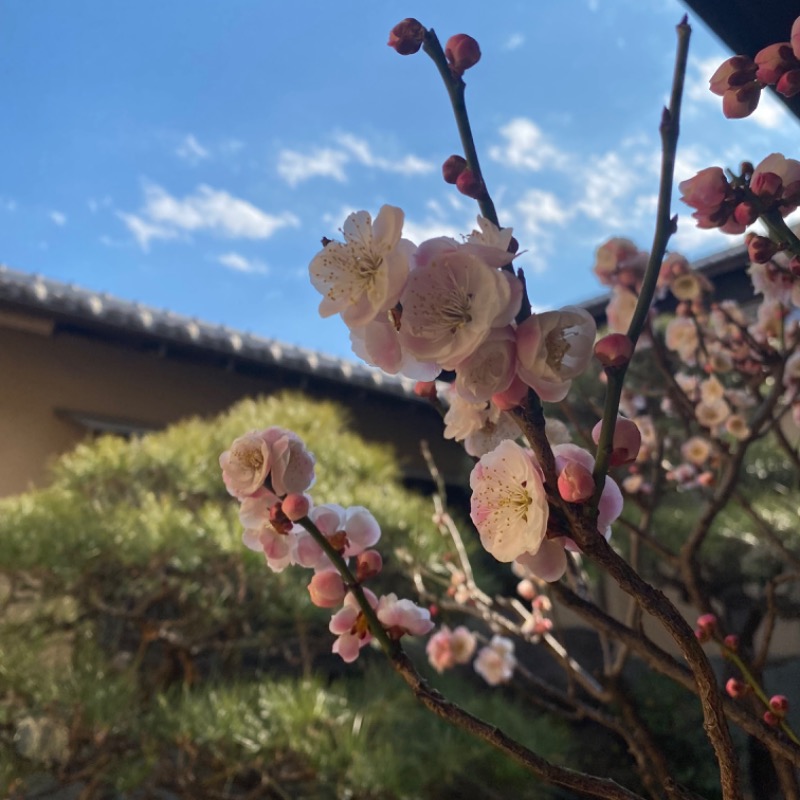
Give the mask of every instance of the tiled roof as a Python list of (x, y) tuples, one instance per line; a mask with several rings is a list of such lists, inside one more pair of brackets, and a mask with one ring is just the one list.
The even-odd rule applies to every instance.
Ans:
[(122, 332), (140, 334), (163, 342), (184, 345), (242, 360), (270, 365), (349, 385), (417, 399), (413, 393), (414, 381), (400, 376), (390, 376), (376, 369), (270, 339), (125, 300), (33, 274), (21, 272), (0, 264), (0, 303), (69, 320), (93, 323)]

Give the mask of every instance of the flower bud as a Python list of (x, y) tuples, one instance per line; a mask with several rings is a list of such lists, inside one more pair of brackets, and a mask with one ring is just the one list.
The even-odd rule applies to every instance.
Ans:
[(287, 518), (292, 521), (296, 521), (306, 516), (310, 508), (310, 501), (306, 495), (295, 493), (286, 496), (282, 503), (282, 509)]
[(338, 572), (334, 569), (328, 569), (315, 573), (308, 586), (311, 602), (315, 605), (322, 608), (332, 608), (341, 604), (347, 592), (344, 582)]
[(775, 255), (778, 250), (778, 245), (769, 238), (755, 234), (749, 234), (746, 238), (746, 243), (750, 260), (760, 264), (766, 263)]
[[(636, 423), (619, 415), (616, 421), (613, 437), (612, 449), (609, 461), (610, 466), (618, 466), (635, 461), (638, 455), (641, 444), (641, 433)], [(595, 444), (599, 443), (602, 427), (602, 420), (597, 423), (592, 432), (592, 438)]]
[(739, 637), (734, 634), (730, 634), (724, 637), (724, 644), (730, 651), (737, 652), (739, 648)]
[(734, 208), (733, 216), (737, 223), (746, 226), (750, 225), (758, 219), (759, 214), (757, 209), (753, 203), (747, 202), (741, 202)]
[(418, 52), (422, 45), (426, 31), (423, 25), (417, 20), (413, 18), (406, 18), (396, 25), (390, 32), (387, 44), (394, 49), (401, 55), (409, 55)]
[(470, 68), (480, 61), (481, 53), (477, 40), (465, 34), (456, 34), (447, 41), (445, 48), (445, 55), (454, 75), (461, 76), (465, 70)]
[(788, 42), (782, 42), (766, 46), (755, 55), (755, 62), (758, 67), (755, 77), (762, 83), (771, 85), (777, 83), (784, 74), (797, 66), (797, 61)]
[(629, 362), (633, 353), (633, 343), (627, 335), (620, 333), (613, 333), (605, 336), (598, 340), (594, 349), (594, 354), (601, 365), (605, 368), (611, 368), (623, 366)]
[(459, 176), (467, 168), (467, 161), (461, 156), (453, 154), (442, 164), (442, 173), (444, 181), (449, 184), (456, 184)]
[(557, 479), (557, 483), (560, 496), (567, 502), (578, 503), (586, 501), (593, 495), (595, 486), (592, 474), (586, 467), (576, 461), (570, 461), (564, 467)]
[(717, 617), (713, 614), (708, 613), (700, 616), (697, 621), (698, 628), (705, 631), (710, 635), (716, 632), (717, 624)]
[(731, 89), (724, 94), (722, 110), (725, 117), (731, 119), (738, 119), (747, 117), (754, 112), (758, 105), (760, 98), (761, 86), (758, 82), (754, 81), (736, 89)]
[(735, 678), (730, 678), (726, 683), (726, 691), (729, 696), (733, 698), (737, 698), (746, 694), (749, 687), (743, 682)]
[(372, 549), (361, 552), (356, 558), (356, 578), (360, 583), (380, 573), (382, 569), (383, 564), (381, 555), (377, 550)]
[(465, 168), (458, 176), (456, 182), (456, 186), (461, 193), (474, 199), (481, 197), (485, 192), (485, 187), (483, 181), (475, 176), (471, 169)]
[(759, 197), (766, 200), (772, 200), (779, 196), (783, 187), (783, 183), (781, 177), (775, 173), (766, 171), (767, 172), (759, 172), (754, 175), (750, 183), (750, 190)]
[(755, 79), (757, 65), (748, 56), (735, 56), (728, 59), (721, 64), (709, 80), (709, 88), (712, 93), (722, 96), (734, 86), (741, 85), (741, 81), (748, 82)]
[(800, 69), (793, 69), (782, 75), (775, 87), (779, 93), (787, 97), (792, 97), (800, 91)]
[(768, 726), (773, 727), (777, 727), (779, 723), (779, 719), (777, 715), (770, 711), (766, 711), (763, 715), (762, 719)]
[(789, 702), (787, 697), (783, 695), (774, 695), (769, 702), (770, 709), (775, 715), (780, 716), (785, 715), (789, 707)]
[(517, 584), (517, 592), (519, 596), (526, 600), (531, 601), (537, 596), (537, 591), (535, 586), (531, 580), (527, 579), (524, 579)]

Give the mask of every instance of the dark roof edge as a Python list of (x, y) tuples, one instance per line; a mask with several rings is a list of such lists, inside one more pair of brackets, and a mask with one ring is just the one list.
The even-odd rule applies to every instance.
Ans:
[(401, 376), (391, 376), (373, 368), (252, 334), (237, 331), (222, 325), (215, 325), (175, 313), (128, 301), (103, 293), (98, 293), (35, 274), (25, 273), (0, 264), (0, 301), (22, 308), (95, 323), (122, 331), (142, 334), (167, 343), (179, 344), (263, 364), (269, 364), (348, 385), (403, 397), (410, 400), (421, 400), (413, 392), (415, 381)]

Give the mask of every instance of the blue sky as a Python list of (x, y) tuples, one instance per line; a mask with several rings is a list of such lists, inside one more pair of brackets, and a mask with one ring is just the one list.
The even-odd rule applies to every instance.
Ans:
[[(384, 202), (400, 206), (407, 214), (406, 236), (417, 241), (433, 235), (470, 233), (478, 209), (440, 179), (440, 162), (460, 148), (443, 86), (426, 56), (401, 57), (385, 45), (389, 29), (405, 16), (415, 16), (445, 39), (461, 31), (479, 39), (484, 59), (466, 75), (474, 134), (502, 224), (513, 227), (526, 255), (520, 258), (535, 307), (555, 307), (595, 296), (602, 291), (590, 273), (594, 248), (610, 235), (627, 235), (646, 248), (651, 237), (659, 158), (658, 120), (670, 87), (676, 26), (685, 9), (675, 0), (543, 0), (498, 4), (456, 2), (211, 0), (38, 2), (5, 0), (0, 11), (0, 154), (0, 263), (339, 356), (350, 355), (347, 331), (340, 321), (318, 319), (318, 296), (308, 282), (307, 267), (323, 236), (335, 237), (348, 212), (363, 208), (375, 213)], [(751, 120), (726, 121), (706, 85), (713, 68), (728, 54), (697, 20), (694, 27), (677, 176), (680, 181), (705, 166), (757, 162), (774, 150), (795, 156), (796, 122), (770, 97)], [(693, 229), (687, 209), (675, 206), (682, 219), (674, 247), (695, 258), (732, 244), (730, 237)]]

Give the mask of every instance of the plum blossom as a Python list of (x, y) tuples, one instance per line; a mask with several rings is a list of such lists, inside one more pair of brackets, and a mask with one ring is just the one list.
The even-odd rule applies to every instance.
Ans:
[(268, 445), (260, 431), (252, 431), (234, 440), (229, 449), (223, 452), (219, 458), (223, 480), (228, 491), (232, 496), (243, 499), (252, 495), (262, 489), (270, 468), (270, 455)]
[(426, 651), (430, 664), (440, 673), (459, 664), (467, 663), (471, 658), (476, 648), (476, 636), (464, 626), (459, 626), (452, 630), (448, 626), (443, 626), (428, 640)]
[[(330, 632), (336, 634), (337, 638), (332, 647), (332, 652), (337, 654), (347, 663), (351, 663), (357, 659), (360, 649), (370, 643), (373, 637), (369, 630), (366, 618), (361, 610), (355, 597), (351, 592), (345, 596), (343, 607), (333, 615), (329, 625)], [(378, 606), (378, 600), (370, 590), (364, 589), (364, 593), (370, 605), (374, 608)]]
[(585, 370), (591, 360), (596, 332), (596, 325), (593, 317), (585, 309), (575, 306), (569, 306), (556, 311), (533, 314), (520, 324), (517, 330), (517, 373), (524, 382), (538, 393), (543, 400), (557, 403), (565, 397), (571, 385), (571, 381)]
[[(611, 466), (617, 466), (635, 461), (641, 448), (642, 438), (640, 430), (635, 422), (619, 415), (615, 424), (612, 445), (612, 449), (609, 462)], [(602, 419), (595, 426), (592, 431), (592, 438), (595, 444), (599, 443), (602, 426)]]
[(471, 517), (479, 533), (483, 547), (499, 561), (509, 562), (525, 552), (536, 553), (545, 538), (548, 519), (548, 505), (541, 472), (530, 453), (511, 440), (506, 440), (493, 450), (483, 456), (473, 469), (470, 477), (471, 497)]
[(410, 269), (409, 260), (413, 254), (414, 244), (401, 238), (404, 214), (400, 208), (384, 205), (373, 222), (369, 212), (361, 211), (349, 215), (342, 229), (345, 243), (330, 241), (314, 258), (309, 267), (311, 282), (324, 297), (318, 310), (323, 318), (339, 312), (348, 327), (359, 327), (367, 324), (383, 311), (387, 311), (395, 305), (404, 286)]
[(391, 375), (401, 374), (414, 380), (423, 381), (430, 381), (435, 379), (442, 370), (437, 363), (420, 361), (403, 346), (396, 326), (389, 313), (377, 317), (365, 326), (351, 328), (350, 333), (351, 346), (355, 354), (369, 365), (377, 367)]
[(270, 466), (269, 477), (272, 489), (280, 498), (290, 493), (301, 494), (311, 487), (315, 478), (314, 470), (315, 458), (306, 448), (299, 436), (293, 432), (279, 427), (271, 427), (262, 433), (270, 451)]
[(452, 239), (441, 238), (425, 241), (417, 251), (416, 262), (400, 298), (403, 309), (400, 332), (401, 345), (419, 360), (438, 363), (445, 369), (453, 369), (476, 349), (488, 336), (491, 328), (509, 325), (519, 309), (521, 301), (521, 284), (517, 278), (496, 268), (508, 262), (510, 256), (496, 248), (467, 244), (460, 245)]
[[(345, 557), (355, 556), (372, 547), (379, 541), (381, 534), (379, 525), (372, 514), (366, 508), (359, 506), (350, 507), (346, 509), (337, 504), (323, 504), (315, 507), (309, 511), (309, 517), (323, 534), (330, 540), (334, 541)], [(300, 531), (297, 536), (295, 555), (296, 561), (304, 567), (320, 570), (330, 566), (329, 559), (320, 546), (306, 531)]]
[(444, 438), (463, 441), (467, 453), (475, 457), (479, 457), (492, 450), (504, 440), (518, 438), (519, 428), (511, 416), (492, 402), (470, 403), (465, 400), (451, 387), (448, 394), (450, 405), (444, 417), (445, 426)]
[(511, 679), (516, 663), (513, 640), (494, 634), (488, 646), (481, 648), (474, 662), (474, 668), (489, 685), (496, 686), (507, 682)]
[(625, 333), (629, 329), (639, 297), (631, 290), (621, 286), (615, 286), (612, 290), (610, 299), (606, 309), (606, 314), (609, 328), (612, 332)]
[[(784, 198), (788, 195), (796, 199), (800, 185), (800, 162), (794, 159), (789, 159), (778, 153), (773, 153), (761, 161), (755, 168), (750, 183), (752, 189), (754, 184), (758, 185), (765, 177), (771, 174), (779, 179), (778, 183), (782, 190), (782, 194)], [(778, 208), (782, 216), (786, 216), (797, 207), (797, 202), (789, 202), (783, 201)]]
[(347, 591), (343, 581), (338, 571), (334, 569), (325, 569), (314, 574), (308, 586), (311, 602), (315, 605), (322, 608), (330, 608), (338, 606), (344, 599)]
[(399, 599), (396, 594), (392, 593), (381, 597), (377, 609), (377, 615), (379, 620), (385, 627), (390, 637), (396, 639), (405, 634), (416, 635), (425, 635), (435, 626), (430, 617), (430, 610), (419, 607), (410, 600), (405, 598)]
[(458, 365), (455, 383), (456, 390), (464, 399), (471, 403), (488, 402), (494, 394), (502, 393), (508, 389), (515, 375), (516, 353), (514, 332), (511, 326), (492, 329), (487, 339), (466, 359)]
[(695, 321), (688, 317), (677, 316), (668, 323), (665, 333), (665, 343), (668, 349), (678, 353), (679, 357), (687, 364), (694, 364), (696, 359), (696, 352), (699, 346), (699, 338)]

